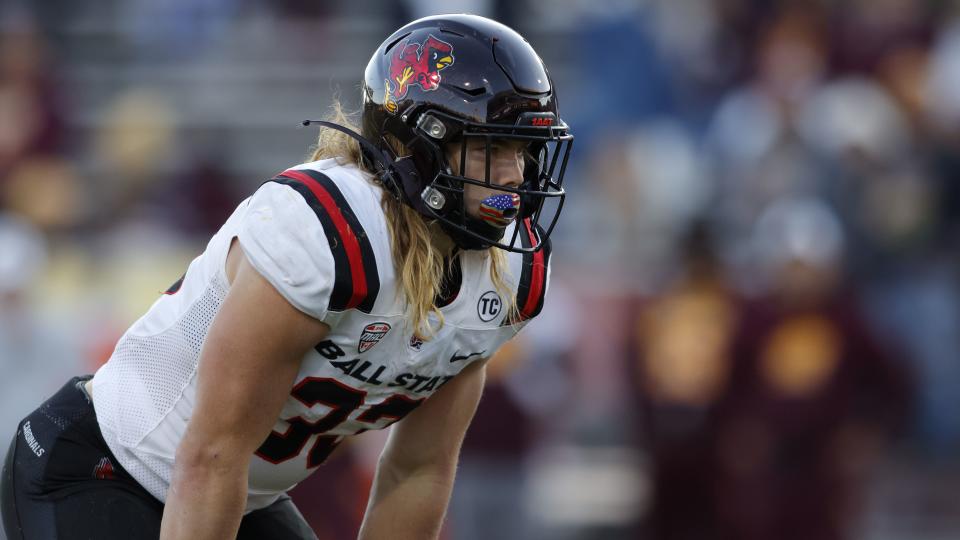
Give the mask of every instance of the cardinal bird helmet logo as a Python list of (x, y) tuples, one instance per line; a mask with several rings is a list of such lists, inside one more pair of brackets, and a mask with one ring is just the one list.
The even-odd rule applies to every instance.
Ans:
[(409, 41), (395, 47), (391, 57), (389, 73), (389, 79), (385, 80), (385, 108), (391, 113), (396, 113), (398, 108), (397, 101), (405, 97), (410, 86), (417, 85), (424, 91), (433, 91), (437, 89), (441, 80), (440, 71), (448, 67), (454, 63), (453, 46), (430, 35), (422, 44)]

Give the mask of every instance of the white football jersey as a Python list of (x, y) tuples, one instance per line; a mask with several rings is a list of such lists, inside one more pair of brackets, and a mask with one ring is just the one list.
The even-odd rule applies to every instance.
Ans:
[[(490, 356), (541, 310), (549, 278), (549, 244), (535, 254), (508, 253), (510, 298), (505, 298), (491, 281), (489, 253), (469, 250), (460, 254), (461, 284), (456, 297), (441, 309), (446, 322), (428, 342), (417, 338), (409, 321), (392, 263), (390, 238), (380, 201), (382, 192), (361, 169), (327, 160), (299, 165), (266, 183), (240, 205), (179, 280), (121, 338), (111, 358), (93, 378), (95, 409), (103, 436), (122, 466), (159, 500), (166, 500), (176, 449), (184, 433), (196, 400), (197, 366), (205, 336), (228, 291), (225, 264), (232, 238), (237, 238), (251, 264), (296, 308), (330, 326), (329, 336), (304, 356), (297, 378), (269, 436), (250, 462), (247, 512), (267, 506), (311, 473), (344, 436), (386, 427), (406, 415), (471, 363)], [(526, 247), (540, 233), (523, 221), (520, 237)], [(507, 321), (509, 303), (516, 302), (520, 319)]]

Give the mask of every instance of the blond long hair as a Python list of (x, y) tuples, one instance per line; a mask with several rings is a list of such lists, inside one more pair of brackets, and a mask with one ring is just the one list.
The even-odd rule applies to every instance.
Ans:
[[(444, 264), (453, 265), (455, 260), (441, 250), (433, 239), (442, 232), (438, 223), (428, 221), (420, 214), (396, 198), (385, 189), (381, 201), (392, 242), (392, 259), (413, 328), (417, 335), (428, 341), (444, 322), (443, 314), (436, 305), (445, 271)], [(366, 171), (358, 141), (333, 129), (321, 129), (316, 145), (309, 156), (311, 161), (334, 158), (343, 165), (352, 164)], [(505, 253), (499, 249), (489, 249), (484, 251), (490, 259), (491, 278), (498, 292), (507, 299), (508, 317), (512, 317), (517, 308), (514, 296), (507, 285), (506, 277), (509, 272)], [(335, 102), (328, 120), (356, 131), (360, 131), (339, 103)], [(398, 155), (404, 155), (404, 149), (395, 141), (391, 141)], [(435, 329), (428, 318), (431, 313), (435, 315), (439, 324)]]

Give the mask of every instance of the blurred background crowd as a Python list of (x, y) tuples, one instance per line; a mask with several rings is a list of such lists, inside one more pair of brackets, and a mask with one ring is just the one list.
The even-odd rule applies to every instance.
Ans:
[[(420, 15), (464, 11), (493, 16), (524, 34), (544, 58), (559, 90), (561, 112), (576, 134), (564, 213), (554, 237), (553, 276), (547, 310), (490, 365), (489, 385), (467, 440), (444, 539), (937, 539), (960, 537), (960, 107), (960, 2), (952, 0), (410, 0), (404, 2), (267, 0), (5, 0), (0, 8), (0, 435), (7, 440), (19, 419), (75, 373), (92, 372), (108, 357), (117, 338), (183, 270), (236, 205), (272, 174), (304, 159), (317, 133), (297, 123), (326, 115), (333, 98), (356, 110), (363, 67), (372, 51), (393, 29)], [(382, 434), (364, 434), (296, 490), (296, 499), (322, 540), (349, 538), (357, 528)]]

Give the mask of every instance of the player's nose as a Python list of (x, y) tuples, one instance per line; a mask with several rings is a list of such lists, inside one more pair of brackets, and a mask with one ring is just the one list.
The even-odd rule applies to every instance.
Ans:
[(517, 188), (522, 184), (523, 176), (522, 166), (519, 162), (515, 164), (504, 164), (498, 168), (497, 174), (495, 178), (495, 183), (499, 186), (511, 188)]

